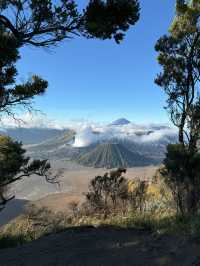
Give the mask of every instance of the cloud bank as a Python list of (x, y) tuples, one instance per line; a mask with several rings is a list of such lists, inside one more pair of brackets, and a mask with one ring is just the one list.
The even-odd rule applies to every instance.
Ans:
[(46, 115), (40, 114), (34, 114), (28, 112), (26, 113), (25, 113), (15, 119), (9, 116), (1, 118), (0, 123), (0, 128), (14, 128), (18, 127), (31, 128), (54, 128), (61, 129), (63, 128), (62, 124), (59, 123), (52, 119), (49, 119)]
[(161, 124), (152, 124), (146, 125), (130, 123), (125, 125), (116, 125), (101, 123), (97, 123), (85, 120), (84, 119), (80, 120), (68, 121), (60, 123), (57, 120), (49, 119), (46, 115), (25, 113), (20, 117), (21, 123), (17, 122), (13, 119), (8, 117), (3, 119), (0, 124), (0, 129), (8, 127), (19, 127), (19, 126), (27, 128), (47, 128), (66, 129), (66, 128), (74, 130), (76, 132), (75, 139), (73, 146), (76, 147), (83, 147), (91, 145), (92, 143), (119, 138), (123, 139), (127, 139), (138, 143), (151, 143), (156, 142), (162, 140), (162, 141), (169, 140), (169, 138), (175, 138), (177, 135), (177, 130), (168, 126)]
[(148, 126), (141, 126), (130, 123), (129, 125), (119, 126), (111, 126), (91, 127), (93, 126), (87, 127), (83, 127), (77, 131), (75, 138), (74, 147), (83, 147), (91, 145), (92, 143), (115, 139), (118, 138), (130, 140), (139, 143), (151, 143), (161, 141), (169, 140), (169, 138), (176, 138), (177, 134), (177, 130), (167, 127), (161, 127), (157, 126), (156, 128)]

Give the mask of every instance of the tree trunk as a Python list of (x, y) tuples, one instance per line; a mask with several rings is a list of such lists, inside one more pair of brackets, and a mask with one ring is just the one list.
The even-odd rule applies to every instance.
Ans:
[(183, 113), (181, 118), (181, 122), (179, 128), (179, 140), (180, 144), (183, 144), (184, 146), (184, 129), (185, 125), (186, 115), (187, 114)]
[(187, 212), (188, 216), (193, 216), (197, 213), (198, 209), (198, 200), (196, 196), (196, 192), (195, 185), (191, 184), (190, 183), (188, 188), (187, 195), (188, 193), (187, 198)]

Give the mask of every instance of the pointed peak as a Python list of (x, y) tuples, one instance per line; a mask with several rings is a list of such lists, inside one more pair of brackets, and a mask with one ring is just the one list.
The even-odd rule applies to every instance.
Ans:
[(116, 125), (114, 126), (122, 125), (126, 125), (132, 123), (130, 121), (125, 118), (120, 118), (116, 120), (111, 123), (110, 125)]

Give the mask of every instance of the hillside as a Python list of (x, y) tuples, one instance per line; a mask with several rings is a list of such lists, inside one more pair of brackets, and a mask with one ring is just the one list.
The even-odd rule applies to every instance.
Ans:
[(0, 256), (1, 266), (50, 266), (101, 266), (99, 265), (108, 266), (112, 265), (121, 266), (147, 266), (184, 266), (199, 265), (200, 261), (199, 254), (199, 245), (198, 238), (189, 238), (174, 236), (157, 235), (145, 230), (127, 229), (112, 227), (101, 227), (95, 228), (91, 226), (72, 228), (64, 232), (47, 236), (20, 247), (0, 250)]
[(25, 145), (26, 150), (28, 155), (34, 158), (41, 158), (56, 159), (72, 157), (75, 153), (76, 154), (77, 150), (72, 148), (71, 144), (72, 144), (74, 140), (75, 132), (72, 130), (66, 130), (64, 131), (60, 131), (60, 134), (57, 135), (51, 138), (47, 138), (43, 141), (37, 144), (29, 145)]
[(0, 134), (3, 135), (7, 135), (17, 140), (18, 141), (20, 141), (27, 145), (30, 144), (37, 144), (47, 140), (55, 138), (60, 137), (68, 131), (66, 130), (62, 130), (50, 128), (29, 128), (18, 127), (14, 128), (6, 128), (5, 130), (1, 130), (0, 128)]
[(97, 145), (93, 150), (92, 150), (83, 154), (77, 158), (77, 162), (82, 165), (91, 167), (102, 168), (108, 168), (108, 169), (120, 167), (126, 167), (143, 166), (148, 165), (153, 163), (153, 160), (150, 159), (143, 156), (138, 153), (135, 153), (129, 150), (124, 146), (122, 144), (116, 143), (105, 143)]

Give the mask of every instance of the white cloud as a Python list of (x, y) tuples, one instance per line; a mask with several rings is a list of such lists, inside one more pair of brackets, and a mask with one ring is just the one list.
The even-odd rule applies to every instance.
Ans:
[(28, 112), (26, 113), (25, 113), (15, 119), (11, 117), (7, 116), (3, 117), (0, 121), (0, 127), (4, 128), (15, 127), (35, 128), (62, 128), (62, 125), (53, 120), (49, 119), (46, 115), (34, 113), (33, 114)]
[(79, 131), (77, 133), (75, 138), (74, 147), (81, 147), (88, 146), (94, 142), (98, 141), (99, 136), (96, 134), (94, 134), (91, 127), (87, 127), (83, 129), (82, 129)]
[(134, 124), (128, 124), (130, 125), (118, 126), (88, 126), (79, 128), (75, 137), (75, 141), (74, 146), (78, 147), (82, 147), (87, 146), (95, 142), (117, 138), (129, 139), (136, 142), (143, 142), (141, 143), (150, 142), (154, 142), (176, 136), (177, 132), (175, 129), (167, 127), (161, 127), (157, 126), (156, 128), (149, 126), (142, 126)]
[(173, 128), (171, 128), (165, 125), (155, 124), (149, 124), (149, 125), (129, 123), (130, 124), (119, 126), (109, 125), (102, 123), (97, 123), (82, 119), (81, 120), (67, 121), (58, 122), (57, 120), (49, 119), (46, 115), (38, 114), (24, 113), (20, 118), (22, 122), (19, 124), (13, 119), (9, 117), (4, 117), (0, 124), (0, 128), (11, 127), (17, 127), (19, 126), (29, 128), (55, 128), (59, 129), (68, 128), (74, 129), (76, 133), (74, 145), (76, 147), (82, 147), (87, 146), (95, 142), (105, 140), (109, 140), (115, 138), (126, 138), (136, 142), (143, 142), (141, 143), (150, 142), (148, 143), (166, 139), (173, 136), (177, 136), (177, 131)]

